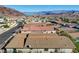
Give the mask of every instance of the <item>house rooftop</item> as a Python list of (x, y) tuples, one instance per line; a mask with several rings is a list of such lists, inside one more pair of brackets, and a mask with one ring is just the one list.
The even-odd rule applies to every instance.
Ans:
[(28, 27), (23, 27), (22, 31), (23, 30), (30, 31), (38, 31), (36, 30), (40, 31), (44, 31), (42, 30), (50, 31), (55, 29), (51, 26), (46, 26), (40, 27), (42, 26), (38, 27), (40, 26), (26, 26)]
[(54, 28), (50, 23), (28, 23), (30, 24), (25, 24), (22, 30), (23, 31), (45, 31), (43, 30), (47, 31), (51, 31), (55, 29)]
[[(35, 48), (39, 49), (44, 48), (50, 48), (50, 49), (54, 48), (58, 48), (67, 49), (65, 48), (70, 49), (76, 48), (75, 47), (71, 40), (68, 38), (64, 36), (58, 36), (56, 33), (52, 34), (51, 33), (49, 34), (45, 33), (47, 34), (39, 33), (32, 33), (28, 34), (20, 33), (22, 34), (17, 34), (6, 46), (5, 48), (9, 48), (7, 49), (14, 48), (22, 48), (20, 49), (25, 48)], [(28, 35), (28, 36), (27, 37), (27, 35)], [(25, 38), (26, 38), (26, 39), (25, 40)]]
[(68, 32), (76, 32), (77, 29), (74, 28), (64, 27), (59, 28)]
[(39, 48), (37, 49), (42, 48), (67, 48), (72, 49), (70, 48), (75, 48), (75, 47), (71, 40), (68, 38), (64, 36), (59, 36), (56, 34), (32, 34), (30, 33), (26, 41), (25, 48), (29, 48), (27, 47), (32, 48)]
[(79, 32), (74, 32), (72, 33), (68, 33), (74, 38), (75, 38), (79, 37)]
[(48, 26), (53, 24), (49, 22), (35, 22), (33, 23), (31, 22), (24, 25), (25, 26), (42, 26), (43, 25), (44, 26)]
[(26, 34), (25, 34), (21, 33), (23, 34), (18, 34), (12, 39), (11, 40), (7, 45), (5, 48), (23, 48), (24, 46), (24, 39), (26, 38)]

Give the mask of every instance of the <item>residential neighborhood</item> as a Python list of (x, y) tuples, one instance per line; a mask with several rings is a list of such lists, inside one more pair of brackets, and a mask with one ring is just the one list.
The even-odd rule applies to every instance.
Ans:
[[(13, 6), (3, 6), (5, 7), (0, 7), (0, 14), (3, 14), (0, 17), (0, 53), (79, 53), (79, 11), (75, 11), (74, 9), (74, 11), (70, 10), (64, 11), (66, 10), (62, 11), (63, 10), (53, 11), (54, 10), (50, 11), (48, 10), (37, 12), (38, 11), (31, 12), (23, 12), (19, 10), (15, 9), (17, 10), (11, 8), (9, 8)], [(35, 9), (37, 7), (37, 11), (38, 9), (38, 7), (40, 8), (43, 6), (39, 7), (35, 6), (34, 5)], [(26, 6), (25, 8), (33, 7), (31, 6)], [(18, 6), (18, 8), (24, 8), (19, 6)], [(54, 8), (51, 6), (51, 7), (49, 6), (50, 8)], [(29, 9), (25, 9), (26, 11)], [(44, 7), (46, 7), (45, 5)]]

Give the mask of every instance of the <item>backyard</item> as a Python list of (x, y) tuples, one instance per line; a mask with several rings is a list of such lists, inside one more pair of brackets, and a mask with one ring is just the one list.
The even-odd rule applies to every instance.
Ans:
[(74, 50), (75, 53), (78, 53), (79, 51), (79, 38), (74, 39), (71, 35), (68, 34), (68, 32), (62, 30), (62, 31), (59, 32), (58, 35), (65, 36), (69, 38), (70, 38), (70, 39), (74, 44), (76, 47)]

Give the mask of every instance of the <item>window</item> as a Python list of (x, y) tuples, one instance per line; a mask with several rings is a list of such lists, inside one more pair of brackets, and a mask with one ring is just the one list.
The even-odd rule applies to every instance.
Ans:
[(16, 48), (13, 48), (13, 53), (17, 53), (16, 50)]
[(45, 48), (44, 51), (48, 51), (48, 48)]
[(58, 52), (58, 49), (56, 47), (55, 52)]
[(55, 48), (55, 51), (56, 53), (60, 52), (60, 48)]

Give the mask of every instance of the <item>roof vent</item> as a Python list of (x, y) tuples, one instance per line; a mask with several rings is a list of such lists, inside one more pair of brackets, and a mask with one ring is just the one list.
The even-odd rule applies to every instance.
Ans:
[(30, 45), (25, 46), (28, 48), (29, 48), (32, 46)]

